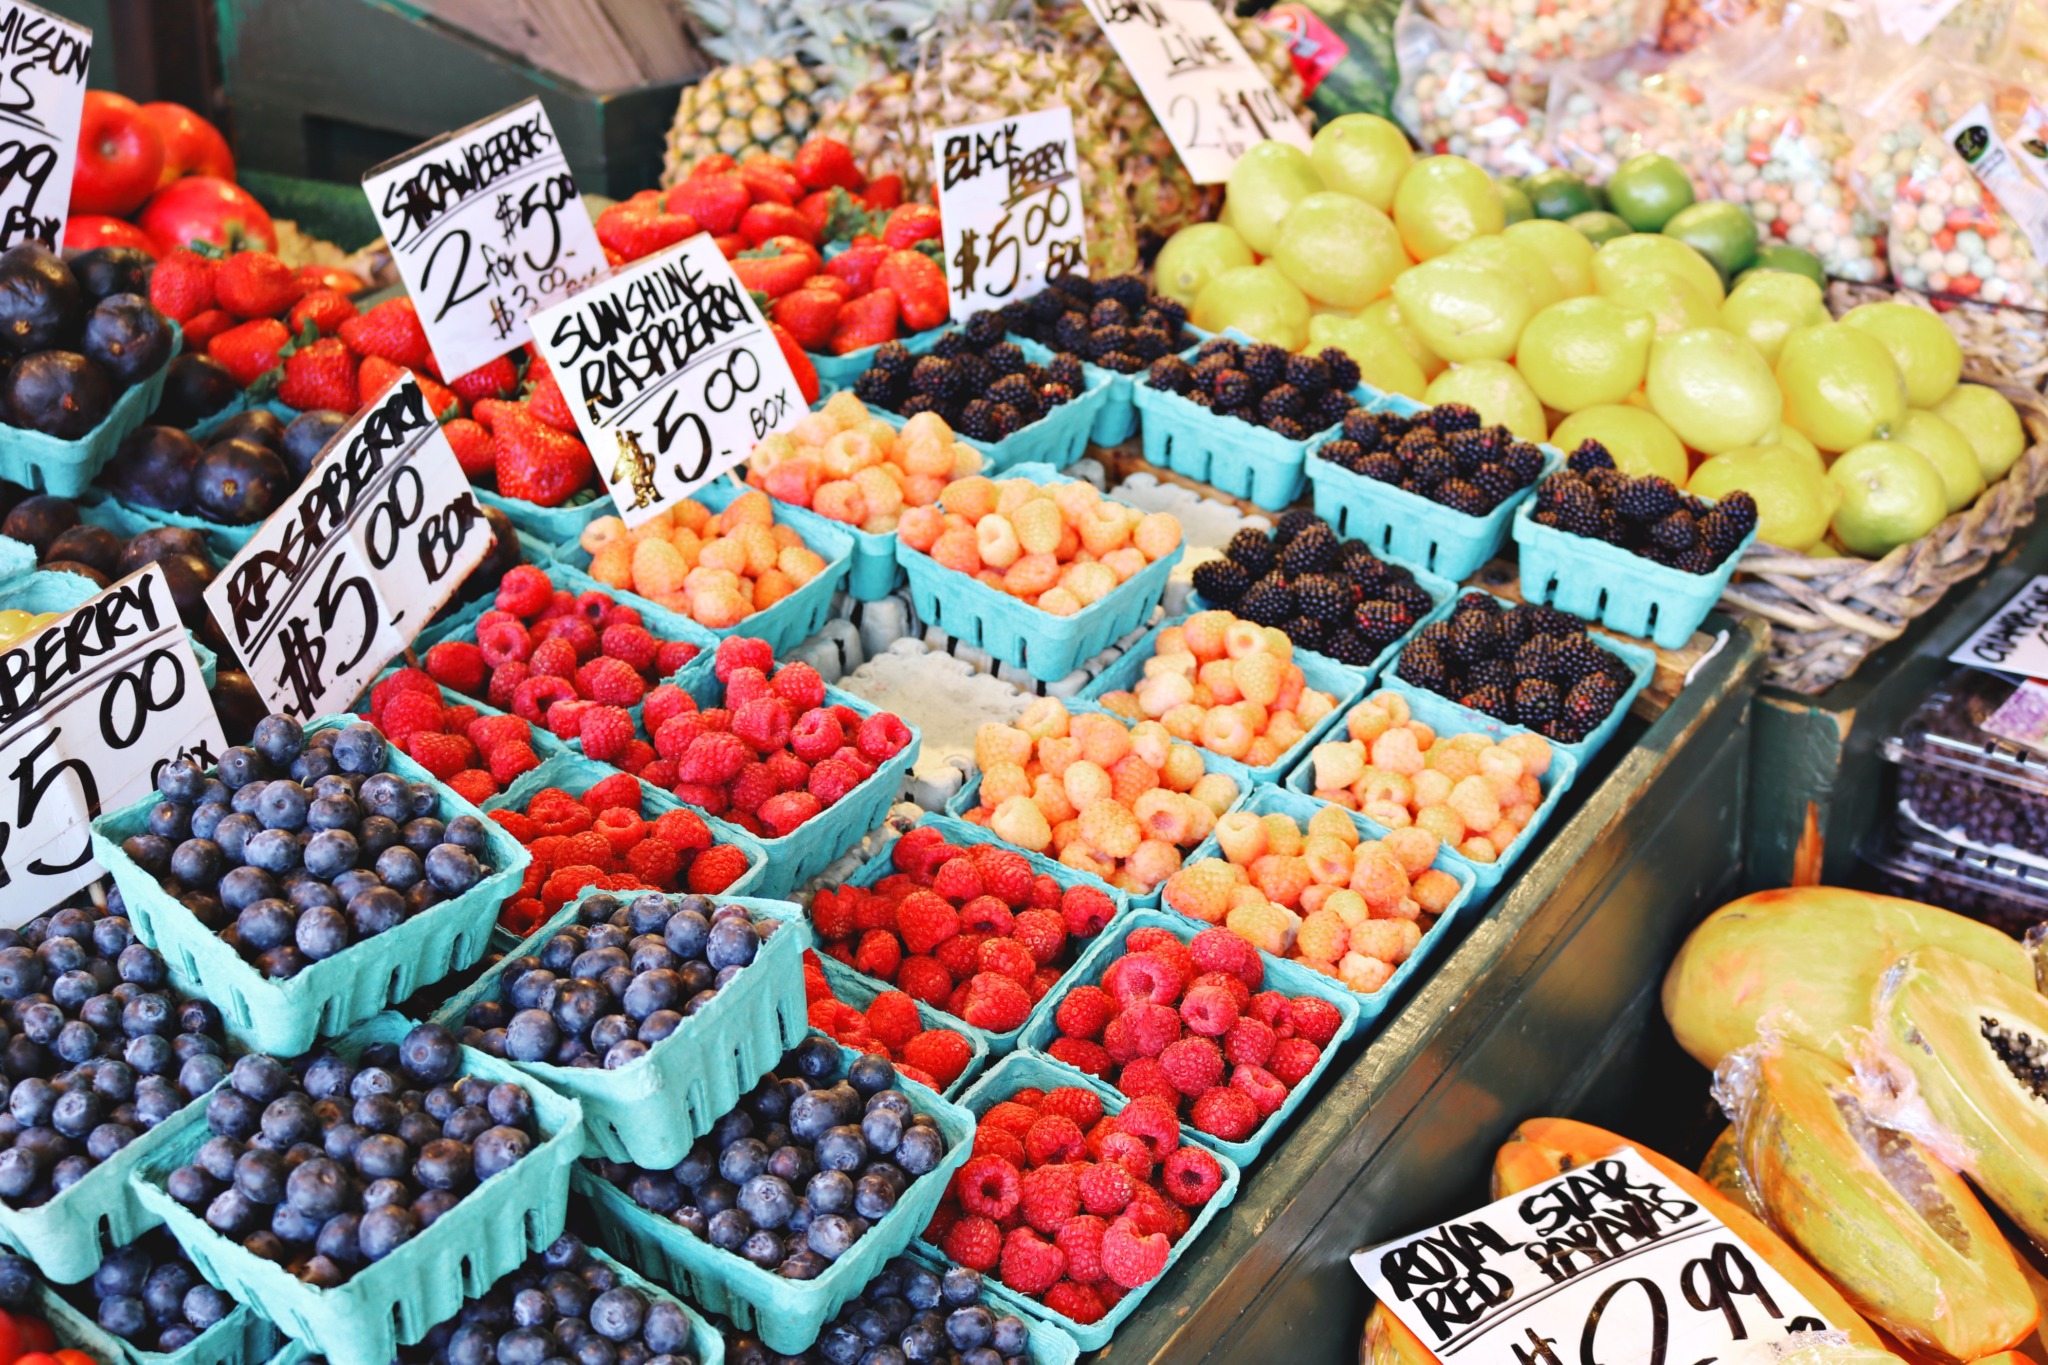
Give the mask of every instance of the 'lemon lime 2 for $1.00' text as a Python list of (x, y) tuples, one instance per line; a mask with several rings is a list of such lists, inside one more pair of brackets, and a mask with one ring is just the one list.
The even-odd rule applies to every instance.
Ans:
[(700, 234), (615, 274), (611, 279), (531, 318), (535, 339), (571, 403), (580, 430), (627, 526), (642, 524), (746, 459), (756, 441), (799, 420), (808, 410), (788, 361), (754, 303), (709, 235)]

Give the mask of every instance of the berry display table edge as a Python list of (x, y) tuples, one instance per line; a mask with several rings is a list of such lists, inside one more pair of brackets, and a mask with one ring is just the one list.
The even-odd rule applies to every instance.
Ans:
[(1632, 719), (1571, 792), (1541, 853), (1522, 866), (1464, 938), (1364, 1048), (1339, 1059), (1317, 1098), (1245, 1178), (1236, 1201), (1118, 1333), (1111, 1349), (1118, 1364), (1346, 1365), (1356, 1360), (1369, 1297), (1347, 1261), (1352, 1252), (1483, 1203), (1492, 1155), (1513, 1126), (1529, 1115), (1587, 1113), (1633, 1068), (1657, 1010), (1661, 975), (1686, 931), (1735, 891), (1741, 868), (1754, 698), (1768, 648), (1761, 624), (1714, 616), (1707, 629), (1729, 629), (1729, 640), (1656, 721)]

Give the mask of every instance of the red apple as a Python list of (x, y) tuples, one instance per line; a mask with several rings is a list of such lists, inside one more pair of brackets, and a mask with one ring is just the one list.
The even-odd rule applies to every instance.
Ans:
[(127, 97), (101, 90), (87, 90), (84, 99), (70, 199), (71, 212), (130, 216), (154, 191), (166, 157), (163, 138), (138, 105)]
[(67, 252), (82, 252), (101, 247), (132, 247), (142, 250), (154, 258), (158, 253), (155, 243), (143, 230), (126, 220), (106, 215), (88, 214), (73, 214), (67, 220), (63, 235), (62, 247)]
[(141, 112), (158, 130), (165, 148), (165, 161), (155, 188), (187, 175), (207, 175), (231, 181), (235, 178), (234, 158), (223, 135), (215, 126), (193, 110), (172, 102), (153, 102), (140, 106)]
[(153, 239), (160, 253), (200, 240), (237, 249), (276, 250), (276, 233), (269, 214), (245, 189), (217, 177), (193, 174), (173, 182), (152, 195), (138, 217), (139, 226)]

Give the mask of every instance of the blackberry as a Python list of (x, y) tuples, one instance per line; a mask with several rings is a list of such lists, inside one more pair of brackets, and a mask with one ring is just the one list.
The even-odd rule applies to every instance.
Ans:
[(1511, 696), (1507, 690), (1496, 684), (1478, 687), (1457, 698), (1459, 704), (1495, 718), (1512, 721), (1513, 705)]
[(1054, 408), (1072, 400), (1075, 395), (1074, 390), (1062, 383), (1049, 381), (1039, 386), (1035, 392), (1041, 410)]
[(1409, 429), (1390, 441), (1390, 446), (1405, 459), (1412, 460), (1419, 453), (1425, 451), (1443, 452), (1448, 459), (1448, 452), (1444, 449), (1443, 437), (1427, 426), (1416, 426)]
[(1542, 452), (1536, 446), (1525, 443), (1516, 443), (1502, 454), (1501, 462), (1515, 480), (1518, 488), (1526, 487), (1535, 482), (1541, 473), (1543, 465)]
[(1607, 674), (1591, 674), (1574, 683), (1561, 702), (1562, 717), (1590, 731), (1609, 715), (1620, 698), (1623, 689)]
[(1561, 478), (1544, 486), (1551, 494), (1551, 509), (1557, 517), (1560, 528), (1571, 534), (1587, 537), (1598, 537), (1601, 508), (1598, 498), (1587, 485), (1578, 480), (1567, 481)]
[(1316, 651), (1321, 650), (1332, 628), (1331, 623), (1304, 615), (1293, 618), (1281, 627), (1282, 631), (1296, 647)]
[(1277, 559), (1278, 553), (1275, 538), (1271, 538), (1255, 529), (1247, 527), (1236, 532), (1224, 550), (1226, 557), (1243, 567), (1254, 581), (1270, 572)]
[(959, 434), (969, 439), (983, 441), (993, 441), (998, 439), (994, 418), (994, 404), (986, 398), (976, 398), (968, 402), (961, 411), (958, 424)]
[(1004, 321), (995, 311), (983, 310), (970, 315), (962, 330), (965, 338), (975, 350), (984, 350), (1002, 341), (1006, 329)]
[(1295, 615), (1295, 596), (1292, 590), (1275, 579), (1267, 578), (1255, 583), (1241, 596), (1234, 610), (1237, 615), (1256, 624), (1267, 626), (1280, 626)]
[(1556, 648), (1556, 637), (1538, 635), (1517, 646), (1511, 665), (1514, 676), (1521, 680), (1541, 680), (1554, 683), (1561, 678), (1562, 666)]
[(1130, 316), (1124, 305), (1113, 298), (1102, 298), (1093, 304), (1085, 320), (1087, 326), (1098, 330), (1124, 326), (1130, 321)]
[(1577, 449), (1568, 457), (1567, 467), (1576, 472), (1587, 472), (1597, 469), (1616, 469), (1611, 455), (1601, 442), (1589, 438), (1581, 443)]
[(995, 381), (987, 390), (985, 395), (991, 402), (1006, 403), (1021, 407), (1033, 400), (1035, 394), (1030, 380), (1023, 375), (1007, 375)]
[(1311, 510), (1296, 508), (1283, 513), (1277, 520), (1270, 537), (1276, 546), (1284, 546), (1310, 527), (1321, 525), (1328, 530), (1327, 524)]
[(1316, 397), (1305, 412), (1305, 421), (1318, 430), (1337, 426), (1355, 405), (1348, 394), (1332, 389)]
[(1449, 621), (1439, 620), (1431, 623), (1418, 632), (1416, 638), (1420, 641), (1427, 641), (1440, 649), (1447, 649), (1450, 641), (1451, 626)]
[(1489, 462), (1481, 464), (1471, 472), (1470, 480), (1488, 499), (1490, 504), (1495, 506), (1514, 494), (1521, 487), (1503, 464)]
[(1460, 403), (1439, 404), (1424, 415), (1429, 425), (1442, 435), (1478, 430), (1484, 423), (1477, 411), (1468, 405)]
[(869, 405), (893, 409), (903, 396), (902, 386), (896, 377), (877, 365), (865, 371), (855, 380), (854, 395)]
[(1363, 476), (1389, 483), (1401, 483), (1405, 470), (1399, 458), (1389, 453), (1381, 452), (1366, 456), (1355, 471)]
[(1560, 637), (1556, 650), (1560, 681), (1574, 682), (1603, 673), (1612, 657), (1582, 632), (1574, 636)]
[(1104, 352), (1095, 356), (1095, 363), (1100, 367), (1124, 374), (1133, 374), (1145, 367), (1145, 362), (1139, 355), (1122, 350)]
[(1410, 578), (1403, 580), (1393, 580), (1383, 585), (1380, 590), (1385, 600), (1392, 602), (1406, 609), (1414, 619), (1420, 619), (1434, 609), (1435, 603), (1424, 588)]
[(1426, 487), (1432, 487), (1457, 475), (1456, 464), (1447, 451), (1433, 443), (1417, 443), (1411, 447), (1404, 441), (1406, 459), (1411, 476)]
[(1298, 417), (1282, 415), (1263, 419), (1261, 424), (1285, 440), (1295, 441), (1306, 440), (1312, 433), (1310, 426)]
[(1480, 660), (1469, 667), (1466, 673), (1466, 684), (1468, 688), (1497, 687), (1505, 693), (1513, 691), (1516, 681), (1509, 664), (1504, 658), (1491, 657)]
[(1332, 390), (1348, 394), (1362, 382), (1362, 375), (1358, 364), (1349, 354), (1335, 347), (1325, 347), (1318, 354), (1318, 358), (1324, 367)]
[(1186, 307), (1179, 301), (1161, 296), (1153, 295), (1148, 298), (1148, 311), (1159, 313), (1163, 326), (1179, 340), (1181, 329), (1185, 327), (1188, 315)]
[(1461, 473), (1469, 475), (1482, 465), (1494, 451), (1494, 445), (1480, 432), (1460, 432), (1445, 438), (1444, 446), (1456, 462)]
[(1561, 610), (1545, 605), (1532, 605), (1521, 606), (1517, 611), (1528, 623), (1532, 636), (1547, 636), (1565, 638), (1583, 636), (1585, 625), (1584, 621)]
[(1455, 616), (1449, 623), (1450, 629), (1448, 655), (1454, 662), (1469, 665), (1492, 654), (1499, 644), (1498, 631), (1492, 616), (1479, 612), (1467, 612)]
[(1099, 327), (1093, 332), (1092, 343), (1093, 351), (1096, 356), (1119, 352), (1128, 353), (1133, 344), (1132, 330), (1121, 325)]
[(983, 359), (990, 369), (998, 376), (1017, 374), (1024, 372), (1026, 359), (1020, 347), (1013, 342), (1000, 341), (983, 351)]
[(973, 350), (964, 333), (957, 329), (952, 329), (942, 334), (935, 341), (929, 354), (942, 359), (951, 359), (968, 353)]
[(1725, 517), (1731, 518), (1744, 537), (1758, 525), (1758, 508), (1752, 495), (1745, 490), (1734, 490), (1719, 500), (1715, 509)]
[(1288, 356), (1285, 369), (1286, 383), (1309, 396), (1327, 391), (1332, 383), (1328, 369), (1318, 357), (1301, 354)]
[(1235, 341), (1227, 337), (1212, 337), (1201, 344), (1196, 357), (1198, 362), (1214, 357), (1226, 359), (1234, 367), (1240, 358), (1240, 348)]
[(1374, 589), (1390, 580), (1389, 566), (1362, 547), (1345, 549), (1354, 542), (1346, 542), (1338, 551), (1338, 572), (1363, 589)]
[(1363, 667), (1370, 664), (1384, 644), (1375, 644), (1357, 630), (1344, 629), (1336, 632), (1325, 643), (1321, 651), (1338, 662), (1353, 667)]
[(954, 372), (950, 362), (935, 353), (919, 359), (911, 372), (909, 385), (910, 393), (940, 399), (950, 396), (954, 391)]
[(1267, 391), (1284, 382), (1289, 352), (1275, 345), (1260, 342), (1243, 350), (1243, 368), (1251, 376), (1261, 392)]
[(1687, 511), (1677, 510), (1657, 521), (1649, 529), (1650, 540), (1657, 546), (1673, 553), (1682, 553), (1693, 548), (1699, 537), (1693, 517)]
[[(978, 354), (968, 354), (953, 359), (950, 363), (954, 375), (950, 395), (963, 403), (970, 398), (985, 394), (997, 377), (990, 365)], [(1024, 377), (1030, 375), (1028, 366), (1023, 372)]]
[(910, 417), (926, 412), (941, 412), (939, 403), (930, 396), (922, 394), (912, 394), (895, 407), (895, 411), (901, 416)]
[(1250, 401), (1254, 392), (1254, 379), (1243, 370), (1226, 369), (1216, 373), (1209, 387), (1209, 391), (1220, 406), (1233, 407), (1243, 406)]
[(1630, 479), (1615, 492), (1612, 502), (1617, 513), (1633, 521), (1653, 523), (1672, 514), (1680, 505), (1680, 493), (1669, 481), (1659, 476), (1644, 476)]
[(1357, 590), (1341, 580), (1318, 572), (1302, 576), (1293, 583), (1301, 616), (1328, 623), (1340, 621), (1347, 617), (1357, 599)]
[(1712, 573), (1720, 567), (1726, 555), (1703, 547), (1696, 547), (1676, 555), (1670, 566), (1682, 572), (1705, 576)]
[(1196, 387), (1183, 395), (1188, 401), (1206, 409), (1211, 408), (1213, 404), (1213, 398), (1205, 391)]
[(1192, 572), (1193, 587), (1208, 603), (1221, 608), (1233, 608), (1251, 584), (1251, 577), (1242, 566), (1229, 559), (1217, 559), (1198, 565)]
[(1325, 443), (1316, 451), (1319, 457), (1350, 471), (1356, 472), (1362, 461), (1366, 458), (1364, 449), (1356, 441), (1340, 438)]
[(1280, 416), (1297, 416), (1302, 409), (1303, 397), (1302, 391), (1290, 384), (1284, 383), (1269, 390), (1259, 400), (1257, 406), (1261, 419), (1267, 421)]
[(1362, 408), (1357, 408), (1347, 413), (1342, 421), (1342, 433), (1344, 438), (1356, 442), (1368, 452), (1381, 448), (1384, 430), (1381, 419), (1376, 415)]
[(1149, 366), (1146, 382), (1151, 389), (1185, 395), (1194, 384), (1193, 368), (1184, 360), (1177, 356), (1166, 356)]
[(1499, 652), (1502, 657), (1508, 657), (1530, 638), (1531, 632), (1527, 618), (1519, 608), (1501, 613), (1497, 619), (1501, 642)]
[(1062, 349), (1083, 355), (1093, 353), (1093, 335), (1087, 318), (1079, 312), (1067, 312), (1059, 318), (1052, 331), (1051, 340)]
[(991, 422), (997, 434), (991, 439), (1000, 440), (1012, 435), (1028, 423), (1022, 413), (1014, 406), (1004, 403), (995, 403), (991, 415)]
[(1451, 670), (1434, 643), (1418, 638), (1403, 648), (1398, 660), (1396, 672), (1402, 679), (1433, 692), (1444, 694), (1451, 683)]
[(1452, 509), (1475, 517), (1488, 515), (1498, 503), (1498, 499), (1491, 496), (1474, 483), (1462, 478), (1450, 478), (1438, 484), (1430, 495), (1437, 502)]
[(1539, 728), (1554, 720), (1558, 713), (1562, 700), (1555, 683), (1543, 678), (1525, 678), (1515, 685), (1512, 696), (1516, 722), (1527, 727)]
[(1043, 368), (1043, 379), (1039, 382), (1050, 382), (1064, 385), (1071, 393), (1079, 393), (1084, 385), (1084, 377), (1079, 360), (1070, 354), (1061, 353), (1055, 355)]
[(1147, 307), (1151, 297), (1143, 276), (1135, 273), (1128, 273), (1109, 277), (1095, 283), (1098, 298), (1115, 299), (1129, 310), (1135, 311)]
[(918, 359), (901, 341), (890, 341), (878, 347), (872, 361), (872, 366), (881, 369), (893, 377), (906, 380)]
[(1372, 646), (1375, 652), (1390, 644), (1413, 625), (1415, 618), (1406, 608), (1392, 601), (1380, 600), (1363, 602), (1354, 610), (1353, 621), (1356, 633)]
[(1143, 326), (1131, 329), (1131, 353), (1148, 362), (1173, 350), (1172, 339), (1164, 329), (1154, 326)]
[(1280, 568), (1291, 578), (1322, 573), (1334, 560), (1337, 542), (1335, 535), (1324, 522), (1317, 521), (1303, 528), (1287, 541), (1279, 557)]
[(1055, 288), (1049, 287), (1023, 303), (1031, 316), (1041, 322), (1049, 322), (1058, 318), (1066, 310), (1066, 299), (1062, 292)]
[(1453, 617), (1476, 614), (1496, 618), (1507, 614), (1508, 608), (1488, 593), (1477, 591), (1469, 591), (1460, 596), (1453, 610)]
[(1696, 522), (1700, 543), (1715, 555), (1716, 562), (1734, 552), (1748, 533), (1734, 518), (1717, 506)]

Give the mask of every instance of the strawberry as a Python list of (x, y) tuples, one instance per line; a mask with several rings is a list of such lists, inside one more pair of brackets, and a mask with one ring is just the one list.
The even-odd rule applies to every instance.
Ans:
[(529, 390), (526, 401), (531, 416), (557, 430), (572, 434), (576, 432), (575, 419), (567, 401), (551, 371), (542, 366), (538, 374), (529, 368)]
[(183, 248), (177, 248), (166, 254), (156, 265), (151, 275), (149, 293), (150, 301), (170, 318), (181, 323), (217, 306), (214, 278), (218, 261)]
[(357, 385), (359, 400), (366, 401), (376, 398), (392, 383), (396, 382), (406, 371), (404, 367), (377, 356), (366, 356), (361, 359), (357, 371)]
[(221, 263), (214, 276), (215, 295), (221, 307), (240, 318), (279, 317), (285, 314), (300, 297), (303, 289), (294, 271), (271, 252), (241, 251), (233, 254)]
[(279, 364), (280, 351), (291, 341), (291, 335), (283, 322), (273, 318), (264, 318), (241, 323), (214, 336), (208, 345), (207, 354), (225, 366), (236, 382), (246, 388)]
[(745, 238), (737, 233), (731, 233), (714, 236), (714, 243), (727, 260), (733, 260), (742, 252), (748, 249), (748, 244)]
[(937, 240), (943, 236), (939, 211), (931, 205), (919, 203), (898, 206), (888, 216), (882, 234), (885, 245), (900, 251), (920, 241), (930, 239)]
[(689, 215), (702, 229), (717, 235), (732, 233), (753, 199), (745, 182), (736, 174), (697, 174), (669, 189), (662, 202), (668, 213)]
[(822, 289), (833, 294), (843, 302), (849, 301), (856, 296), (856, 291), (847, 281), (828, 273), (818, 273), (809, 277), (800, 284), (799, 289)]
[(824, 289), (800, 288), (775, 300), (771, 314), (773, 321), (790, 332), (804, 350), (821, 350), (831, 335), (844, 301), (835, 293)]
[(357, 315), (357, 309), (347, 296), (330, 288), (323, 287), (307, 291), (292, 307), (286, 319), (288, 327), (295, 336), (303, 334), (305, 324), (310, 321), (321, 335), (334, 335), (342, 321)]
[(910, 331), (919, 331), (942, 324), (951, 315), (946, 277), (942, 267), (922, 252), (906, 249), (893, 251), (876, 272), (877, 285), (891, 289), (897, 294), (903, 323)]
[(496, 469), (492, 434), (472, 419), (458, 418), (443, 424), (443, 434), (448, 440), (464, 473), (473, 480), (493, 474)]
[(903, 183), (901, 175), (892, 173), (870, 179), (861, 194), (861, 198), (870, 210), (893, 209), (902, 203)]
[(532, 419), (532, 415), (524, 403), (490, 399), (477, 401), (469, 416), (489, 431), (496, 432), (500, 421), (513, 422)]
[(739, 231), (752, 245), (758, 245), (776, 236), (790, 236), (815, 245), (818, 239), (817, 232), (796, 207), (764, 202), (751, 205), (740, 220)]
[(185, 347), (193, 351), (205, 351), (212, 338), (236, 325), (236, 320), (225, 311), (217, 308), (210, 308), (194, 316), (182, 324)]
[(509, 356), (500, 356), (475, 369), (450, 381), (448, 386), (466, 405), (487, 398), (502, 398), (514, 394), (518, 387), (518, 376), (516, 368)]
[(771, 321), (769, 328), (790, 367), (806, 405), (816, 402), (820, 395), (820, 385), (814, 364), (790, 332), (782, 326)]
[(302, 411), (322, 409), (352, 414), (358, 405), (355, 360), (347, 346), (337, 338), (324, 337), (306, 346), (301, 346), (284, 358), (284, 372), (277, 394), (279, 401)]
[(807, 191), (788, 161), (756, 153), (741, 163), (739, 174), (755, 202), (772, 202), (793, 207)]
[(840, 253), (825, 264), (826, 272), (846, 281), (856, 296), (870, 292), (875, 286), (875, 274), (890, 252), (886, 247), (855, 245)]
[(358, 355), (373, 355), (410, 368), (421, 368), (430, 358), (430, 349), (413, 301), (409, 295), (379, 303), (357, 317), (341, 324), (339, 335)]
[(524, 415), (516, 420), (501, 420), (492, 431), (494, 470), (499, 494), (545, 506), (557, 506), (590, 481), (594, 474), (593, 462), (583, 442)]
[(810, 229), (809, 238), (819, 241), (826, 240), (825, 228), (830, 218), (834, 201), (834, 192), (830, 190), (818, 190), (808, 195), (796, 206)]
[(322, 289), (331, 289), (344, 295), (352, 295), (365, 289), (364, 280), (352, 272), (334, 266), (307, 265), (299, 268), (297, 274), (301, 285), (306, 292)]
[(608, 208), (597, 220), (596, 229), (600, 242), (629, 262), (643, 258), (697, 233), (698, 221), (687, 213), (671, 213), (660, 210), (658, 204), (629, 202)]
[(427, 373), (416, 369), (412, 373), (415, 381), (421, 389), (429, 410), (440, 420), (461, 415), (463, 404), (453, 392)]
[(694, 178), (700, 175), (715, 175), (735, 172), (738, 168), (738, 161), (729, 154), (715, 153), (704, 157), (691, 169), (690, 177)]
[(847, 303), (841, 309), (825, 350), (834, 355), (841, 355), (896, 339), (899, 303), (893, 289), (878, 288)]
[(733, 271), (745, 288), (761, 292), (772, 300), (793, 291), (816, 270), (818, 259), (815, 252), (804, 254), (784, 252), (768, 245), (744, 252), (732, 261)]
[(808, 189), (821, 190), (837, 187), (859, 192), (866, 179), (855, 162), (850, 148), (842, 142), (817, 135), (799, 146), (793, 163), (796, 176)]

